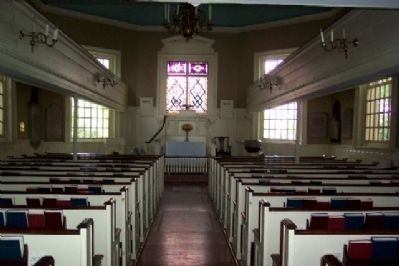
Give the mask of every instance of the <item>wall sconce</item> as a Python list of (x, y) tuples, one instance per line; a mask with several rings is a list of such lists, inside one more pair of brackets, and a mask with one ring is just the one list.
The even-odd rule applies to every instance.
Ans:
[(348, 49), (351, 44), (353, 47), (357, 47), (359, 43), (358, 39), (354, 38), (352, 41), (348, 41), (346, 37), (345, 27), (342, 30), (342, 38), (334, 38), (334, 32), (332, 28), (331, 30), (330, 37), (330, 41), (326, 42), (324, 38), (324, 34), (322, 29), (320, 29), (321, 45), (323, 49), (327, 52), (336, 49), (339, 51), (343, 51), (345, 56), (345, 59), (348, 59)]
[(114, 88), (118, 83), (119, 82), (115, 80), (105, 76), (105, 75), (101, 73), (97, 73), (95, 76), (95, 82), (98, 83), (102, 83), (103, 89), (107, 88), (105, 87), (110, 87)]
[(19, 31), (19, 37), (21, 40), (26, 37), (30, 38), (31, 51), (33, 54), (34, 47), (38, 44), (44, 44), (48, 47), (53, 47), (58, 40), (58, 31), (60, 30), (56, 29), (54, 30), (52, 35), (51, 37), (49, 33), (50, 29), (48, 24), (45, 27), (45, 31), (44, 33), (40, 32), (37, 32), (33, 31), (29, 33), (26, 33), (22, 30)]
[(268, 89), (270, 92), (271, 93), (273, 89), (275, 89), (280, 88), (283, 83), (283, 82), (282, 78), (276, 75), (264, 74), (260, 79), (256, 81), (256, 84), (259, 89), (259, 90), (263, 90)]

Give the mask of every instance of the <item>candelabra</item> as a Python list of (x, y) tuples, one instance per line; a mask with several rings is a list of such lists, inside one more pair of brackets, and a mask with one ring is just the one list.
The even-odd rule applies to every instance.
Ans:
[(107, 87), (115, 87), (118, 83), (119, 82), (115, 80), (105, 76), (104, 74), (98, 73), (99, 74), (95, 75), (95, 79), (96, 83), (102, 83), (103, 89), (105, 89)]
[(35, 46), (39, 44), (44, 44), (49, 47), (53, 47), (58, 40), (58, 29), (54, 30), (52, 35), (50, 38), (49, 31), (49, 25), (46, 25), (44, 33), (40, 32), (37, 32), (33, 31), (29, 33), (27, 33), (22, 30), (19, 31), (19, 37), (21, 40), (26, 37), (30, 38), (31, 51), (33, 54), (34, 48)]
[(210, 31), (213, 26), (211, 22), (212, 16), (212, 8), (210, 4), (208, 7), (208, 11), (207, 13), (208, 17), (207, 19), (203, 10), (188, 3), (181, 3), (183, 4), (178, 4), (176, 9), (170, 17), (170, 5), (166, 3), (164, 10), (164, 23), (162, 24), (169, 32), (181, 34), (188, 40), (195, 34), (206, 31)]
[(342, 32), (342, 38), (334, 38), (334, 32), (335, 31), (331, 30), (330, 35), (330, 41), (325, 41), (324, 37), (324, 33), (322, 29), (320, 29), (321, 45), (323, 49), (327, 52), (328, 52), (335, 49), (339, 51), (343, 51), (345, 56), (345, 59), (348, 59), (348, 49), (351, 44), (353, 47), (357, 47), (359, 43), (358, 39), (356, 38), (355, 37), (352, 41), (347, 40), (345, 30), (343, 27)]

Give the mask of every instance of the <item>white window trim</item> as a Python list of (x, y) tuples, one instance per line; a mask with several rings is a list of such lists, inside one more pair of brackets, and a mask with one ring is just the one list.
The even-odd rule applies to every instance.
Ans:
[[(391, 109), (390, 141), (386, 142), (377, 142), (365, 141), (365, 133), (366, 99), (366, 91), (365, 86), (361, 85), (357, 87), (356, 92), (355, 110), (354, 117), (357, 121), (354, 121), (355, 128), (354, 135), (356, 139), (354, 141), (356, 147), (362, 149), (377, 149), (390, 151), (395, 150), (396, 144), (396, 134), (397, 122), (398, 116), (396, 110), (397, 106), (398, 88), (399, 83), (398, 81), (398, 77), (392, 75)], [(369, 82), (376, 81), (373, 80)]]
[(3, 126), (4, 126), (3, 130), (3, 134), (0, 138), (0, 142), (11, 142), (13, 139), (13, 133), (14, 123), (12, 115), (14, 111), (13, 99), (15, 91), (15, 84), (11, 78), (0, 74), (0, 78), (4, 79), (3, 90)]
[(256, 52), (254, 55), (254, 81), (258, 80), (263, 74), (264, 72), (264, 66), (263, 62), (268, 58), (272, 59), (274, 57), (278, 57), (286, 55), (287, 57), (291, 54), (296, 50), (297, 50), (297, 46), (292, 48), (275, 50), (272, 50), (260, 52)]
[[(115, 125), (116, 117), (115, 110), (112, 110), (114, 109), (108, 107), (109, 109), (109, 131), (108, 138), (77, 138), (77, 142), (84, 143), (99, 143), (104, 142), (108, 139), (112, 139), (115, 138), (116, 129)], [(71, 97), (65, 97), (65, 102), (66, 110), (70, 110), (65, 114), (65, 127), (67, 131), (65, 135), (65, 142), (73, 143), (72, 132), (72, 110)], [(87, 101), (91, 101), (86, 99), (80, 98), (81, 99)]]
[[(295, 138), (294, 140), (282, 139), (270, 139), (264, 138), (264, 111), (261, 111), (259, 117), (259, 130), (258, 135), (261, 140), (265, 143), (284, 144), (295, 144), (297, 141), (300, 142), (301, 134), (300, 135), (302, 129), (300, 128), (301, 124), (300, 121), (301, 123), (300, 117), (303, 117), (299, 114), (302, 110), (302, 105), (301, 101), (298, 100), (296, 101), (297, 105), (296, 126), (296, 131)], [(280, 105), (283, 105), (287, 103), (284, 103)], [(294, 101), (289, 101), (292, 102), (296, 102)]]
[(88, 46), (84, 45), (84, 46), (89, 52), (91, 54), (95, 57), (105, 58), (110, 60), (110, 66), (109, 70), (113, 73), (119, 78), (121, 78), (121, 52), (118, 50), (109, 49), (98, 47)]
[(208, 94), (207, 113), (205, 114), (196, 113), (195, 117), (209, 117), (216, 116), (217, 98), (217, 66), (218, 68), (217, 54), (211, 47), (214, 41), (212, 40), (197, 36), (193, 37), (188, 43), (182, 36), (176, 36), (162, 40), (164, 44), (163, 49), (158, 54), (157, 81), (157, 113), (159, 118), (160, 118), (167, 114), (169, 116), (177, 118), (183, 116), (183, 114), (176, 113), (170, 114), (166, 112), (166, 92), (167, 68), (167, 62), (175, 60), (194, 61), (204, 61), (208, 62)]

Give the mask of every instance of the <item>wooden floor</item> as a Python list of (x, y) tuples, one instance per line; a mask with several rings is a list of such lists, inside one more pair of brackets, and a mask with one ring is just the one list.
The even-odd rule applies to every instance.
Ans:
[(213, 208), (207, 191), (207, 187), (203, 185), (179, 185), (175, 184), (166, 186), (161, 205), (140, 259), (138, 265), (153, 266), (151, 265), (174, 266), (198, 265), (217, 266), (228, 266), (235, 265), (234, 261), (224, 237), (224, 235)]

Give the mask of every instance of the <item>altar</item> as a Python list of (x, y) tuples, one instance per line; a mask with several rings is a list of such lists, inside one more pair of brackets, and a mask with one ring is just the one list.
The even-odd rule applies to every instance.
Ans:
[(189, 142), (181, 141), (168, 141), (166, 144), (166, 156), (171, 157), (179, 156), (186, 157), (205, 157), (206, 155), (206, 143), (202, 141), (187, 141)]

